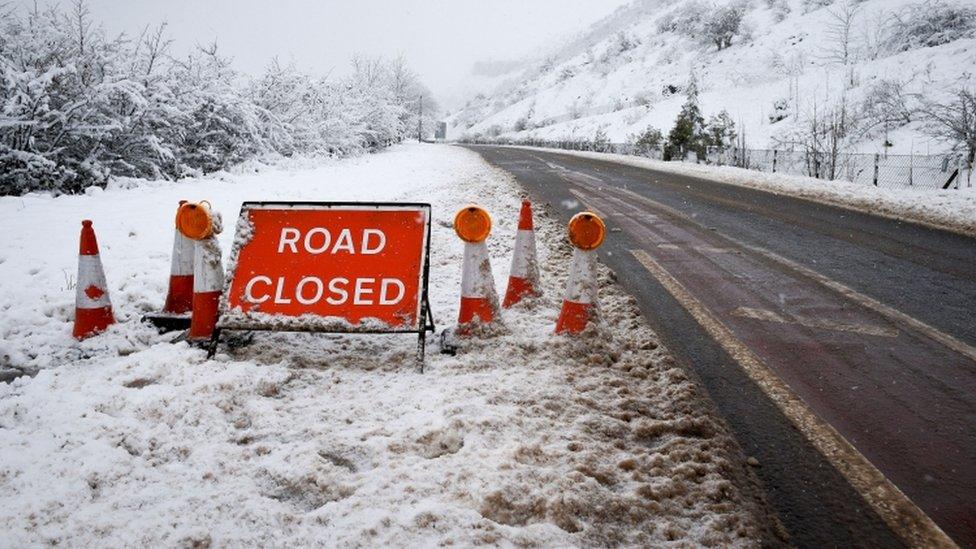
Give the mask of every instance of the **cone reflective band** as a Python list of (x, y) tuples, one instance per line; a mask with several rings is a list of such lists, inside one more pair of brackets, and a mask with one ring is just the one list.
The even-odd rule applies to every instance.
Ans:
[(484, 241), (489, 234), (492, 226), (491, 219), (488, 213), (483, 209), (474, 205), (469, 205), (458, 211), (454, 220), (454, 228), (457, 234), (463, 241), (471, 243), (480, 242)]
[(605, 237), (605, 226), (602, 220), (591, 212), (581, 212), (573, 217), (568, 226), (570, 239), (574, 247), (566, 293), (562, 307), (555, 328), (556, 333), (578, 333), (583, 331), (590, 320), (597, 297), (597, 267), (596, 248), (601, 245)]
[(577, 248), (583, 250), (593, 250), (599, 247), (604, 241), (606, 230), (604, 222), (594, 213), (585, 211), (574, 215), (571, 219), (568, 226), (569, 237), (572, 244)]
[(527, 296), (538, 295), (540, 286), (531, 205), (529, 201), (524, 200), (521, 207), (518, 228), (516, 236), (508, 285), (502, 307), (508, 308), (517, 303)]
[(180, 206), (177, 212), (176, 225), (179, 232), (191, 239), (198, 240), (205, 238), (214, 233), (210, 202), (202, 201), (199, 203), (185, 203)]
[[(177, 227), (174, 231), (174, 241), (171, 259), (171, 269), (166, 300), (162, 312), (177, 315), (187, 313), (192, 310), (193, 293), (194, 249), (194, 241), (188, 238)], [(188, 201), (182, 200), (179, 204), (177, 212), (178, 217), (180, 208)]]
[(195, 243), (192, 312), (191, 323), (188, 339), (192, 341), (211, 339), (218, 318), (220, 298), (224, 283), (222, 256), (219, 244), (214, 236), (210, 236)]
[(480, 207), (471, 205), (461, 209), (455, 216), (454, 227), (459, 237), (465, 241), (462, 271), (461, 296), (458, 322), (459, 326), (458, 333), (464, 335), (472, 323), (486, 324), (494, 322), (499, 314), (498, 300), (494, 285), (488, 251), (485, 240), (490, 232), (491, 224), (490, 215)]
[(76, 293), (76, 309), (73, 336), (78, 339), (83, 339), (103, 331), (114, 322), (105, 275), (100, 259), (96, 236), (90, 220), (83, 220), (80, 238), (79, 259)]

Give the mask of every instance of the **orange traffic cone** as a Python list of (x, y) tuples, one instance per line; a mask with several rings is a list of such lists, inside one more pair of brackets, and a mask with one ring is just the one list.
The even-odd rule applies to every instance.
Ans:
[(461, 298), (458, 322), (458, 333), (464, 335), (474, 323), (491, 324), (499, 318), (499, 308), (490, 263), (488, 251), (485, 241), (491, 230), (491, 219), (487, 212), (480, 207), (471, 205), (461, 209), (457, 214), (454, 221), (454, 228), (459, 237), (465, 241), (461, 288)]
[(221, 215), (211, 211), (210, 204), (205, 201), (198, 204), (188, 203), (181, 205), (177, 215), (177, 228), (185, 236), (196, 241), (193, 264), (193, 290), (191, 323), (187, 339), (193, 343), (208, 340), (212, 337), (219, 314), (219, 304), (224, 282), (224, 275), (221, 250), (215, 235), (220, 233), (222, 229)]
[(597, 300), (597, 263), (596, 250), (603, 242), (605, 235), (605, 225), (599, 217), (590, 212), (583, 212), (574, 216), (569, 223), (569, 235), (574, 247), (567, 289), (561, 311), (556, 323), (555, 332), (574, 334), (582, 332), (589, 322)]
[(76, 294), (76, 309), (73, 333), (74, 338), (81, 340), (101, 332), (115, 322), (109, 297), (105, 274), (100, 260), (98, 246), (91, 220), (83, 220), (80, 238), (79, 261)]
[(508, 308), (521, 301), (524, 297), (539, 295), (540, 284), (531, 205), (528, 200), (523, 200), (520, 212), (519, 222), (515, 242), (509, 280), (505, 297), (502, 306)]
[[(192, 310), (194, 288), (193, 284), (194, 254), (194, 242), (175, 228), (174, 241), (171, 259), (171, 270), (166, 300), (163, 309), (163, 314), (182, 315)], [(178, 208), (183, 206), (187, 201), (180, 200)]]

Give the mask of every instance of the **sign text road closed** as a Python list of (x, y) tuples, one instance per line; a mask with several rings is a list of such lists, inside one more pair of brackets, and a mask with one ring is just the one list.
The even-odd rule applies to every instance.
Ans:
[(419, 331), (424, 325), (425, 276), (430, 213), (429, 206), (416, 204), (245, 203), (242, 209), (231, 259), (231, 274), (221, 326), (226, 328), (325, 331)]

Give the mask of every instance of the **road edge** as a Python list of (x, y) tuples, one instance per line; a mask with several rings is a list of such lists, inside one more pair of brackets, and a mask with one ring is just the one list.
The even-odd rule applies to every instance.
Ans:
[[(680, 162), (673, 166), (669, 163), (641, 157), (586, 151), (574, 151), (562, 149), (516, 145), (491, 145), (502, 147), (541, 151), (615, 163), (651, 171), (661, 171), (689, 177), (695, 177), (721, 184), (752, 189), (778, 196), (784, 196), (812, 203), (835, 207), (864, 214), (922, 226), (927, 228), (949, 232), (971, 238), (976, 238), (976, 222), (961, 220), (945, 220), (921, 213), (892, 211), (887, 209), (877, 210), (878, 206), (832, 198), (828, 196), (815, 196), (802, 192), (793, 192), (786, 188), (772, 188), (768, 186), (729, 181), (702, 173), (691, 173), (691, 170), (673, 169), (699, 165), (695, 164), (684, 166)], [(882, 208), (897, 208), (892, 204), (883, 204)], [(646, 163), (655, 162), (653, 166)]]

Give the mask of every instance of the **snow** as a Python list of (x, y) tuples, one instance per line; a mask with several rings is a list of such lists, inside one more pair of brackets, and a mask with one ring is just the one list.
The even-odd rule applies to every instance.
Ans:
[[(232, 217), (244, 200), (420, 200), (433, 202), (431, 294), (433, 313), (443, 328), (457, 312), (463, 245), (450, 228), (453, 212), (474, 200), (494, 214), (494, 232), (488, 241), (495, 281), (505, 281), (521, 200), (513, 181), (462, 148), (412, 144), (374, 155), (313, 166), (240, 171), (173, 183), (130, 181), (82, 196), (0, 198), (0, 230), (6, 236), (0, 252), (0, 337), (3, 361), (35, 372), (0, 388), (0, 545), (130, 546), (135, 545), (290, 545), (427, 546), (442, 545), (559, 546), (691, 544), (749, 546), (784, 538), (740, 452), (694, 380), (670, 356), (604, 267), (600, 276), (601, 323), (579, 340), (551, 335), (571, 257), (560, 226), (541, 208), (535, 208), (543, 295), (503, 314), (504, 326), (493, 337), (465, 339), (457, 357), (430, 352), (424, 375), (414, 369), (415, 337), (258, 332), (250, 345), (223, 348), (212, 361), (200, 350), (159, 335), (136, 319), (162, 305), (168, 275), (174, 210), (178, 199), (208, 199), (217, 211)], [(70, 338), (77, 233), (82, 218), (93, 218), (119, 323), (104, 334), (79, 344)], [(232, 230), (217, 236), (225, 254), (231, 249)]]
[(698, 164), (676, 161), (661, 161), (643, 157), (617, 154), (517, 146), (523, 148), (610, 161), (632, 166), (704, 178), (724, 183), (748, 187), (792, 196), (926, 225), (976, 237), (976, 187), (962, 186), (958, 189), (943, 190), (875, 187), (855, 184), (841, 180), (831, 181), (802, 176), (762, 172), (735, 167)]

